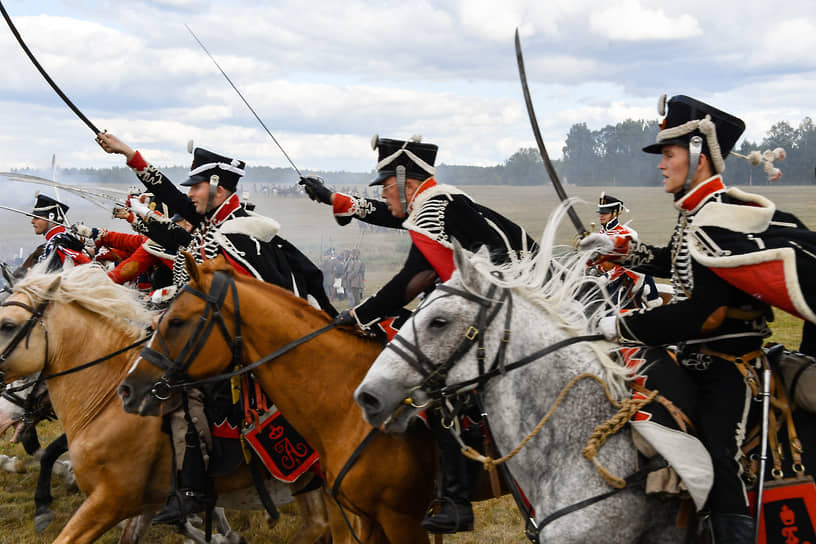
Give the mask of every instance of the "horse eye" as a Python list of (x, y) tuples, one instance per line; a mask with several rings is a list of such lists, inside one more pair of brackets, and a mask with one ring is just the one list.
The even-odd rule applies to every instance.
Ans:
[(171, 318), (168, 323), (168, 326), (172, 328), (178, 328), (183, 326), (185, 322), (182, 319), (178, 318)]
[(3, 320), (1, 324), (0, 325), (0, 329), (4, 332), (9, 332), (17, 328), (17, 326), (14, 322), (7, 320)]
[(442, 328), (447, 325), (448, 321), (446, 319), (439, 317), (432, 319), (430, 326), (432, 328)]

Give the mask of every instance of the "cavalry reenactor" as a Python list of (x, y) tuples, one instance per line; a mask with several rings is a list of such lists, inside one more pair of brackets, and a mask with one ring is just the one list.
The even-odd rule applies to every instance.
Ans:
[[(773, 316), (767, 301), (812, 320), (815, 316), (801, 290), (794, 263), (792, 276), (780, 283), (778, 267), (770, 267), (765, 245), (754, 238), (776, 231), (782, 239), (808, 232), (794, 216), (776, 211), (773, 203), (762, 197), (726, 187), (723, 179), (724, 161), (746, 127), (741, 119), (682, 94), (671, 98), (656, 143), (643, 149), (662, 156), (659, 164), (665, 192), (671, 194), (678, 218), (668, 247), (651, 246), (638, 241), (614, 248), (607, 237), (593, 234), (580, 243), (582, 248), (594, 248), (625, 267), (671, 279), (675, 295), (667, 305), (601, 318), (598, 327), (607, 338), (624, 344), (654, 346), (677, 346), (675, 363), (662, 349), (647, 349), (645, 387), (658, 390), (689, 416), (711, 460), (701, 459), (701, 466), (710, 465), (714, 476), (705, 504), (715, 542), (754, 543), (754, 528), (738, 463), (750, 401), (755, 393), (750, 366), (760, 365), (762, 341), (770, 334), (766, 321)], [(699, 451), (690, 435), (684, 446), (664, 440), (677, 431), (665, 429), (672, 420), (662, 406), (650, 403), (631, 423), (674, 467), (690, 462), (688, 457)]]
[(58, 270), (65, 266), (70, 266), (89, 263), (91, 259), (87, 254), (84, 247), (84, 243), (66, 228), (67, 220), (66, 216), (69, 206), (43, 194), (37, 194), (34, 208), (31, 213), (37, 217), (32, 217), (31, 222), (35, 233), (45, 236), (45, 243), (37, 262), (46, 264), (46, 270), (50, 272)]
[[(461, 191), (449, 185), (439, 184), (434, 177), (437, 146), (414, 139), (406, 141), (379, 138), (375, 135), (371, 146), (378, 151), (377, 175), (369, 186), (381, 186), (384, 202), (331, 191), (319, 177), (303, 177), (300, 182), (312, 199), (332, 206), (336, 221), (343, 226), (354, 218), (371, 224), (409, 230), (412, 242), (408, 256), (401, 270), (375, 294), (338, 316), (338, 323), (356, 325), (365, 330), (377, 326), (387, 331), (391, 318), (401, 314), (404, 306), (422, 292), (432, 289), (437, 281), (447, 281), (454, 271), (453, 240), (457, 240), (466, 250), (475, 251), (484, 245), (488, 246), (494, 262), (503, 262), (534, 250), (535, 244), (521, 227), (492, 210), (475, 202)], [(438, 509), (432, 508), (422, 523), (423, 528), (433, 533), (449, 533), (472, 530), (473, 518), (470, 496), (472, 474), (470, 462), (461, 455), (459, 444), (449, 431), (442, 427), (439, 411), (429, 411), (429, 420), (439, 445)]]
[[(100, 132), (96, 140), (106, 152), (122, 154), (144, 186), (172, 210), (191, 223), (194, 229), (185, 249), (198, 263), (222, 255), (236, 271), (278, 285), (309, 299), (332, 316), (337, 314), (323, 291), (321, 271), (293, 245), (278, 235), (279, 225), (275, 220), (246, 211), (236, 191), (237, 184), (244, 173), (245, 163), (201, 148), (193, 148), (193, 160), (188, 179), (179, 184), (190, 189), (186, 196), (162, 173), (148, 162), (136, 151), (111, 134)], [(203, 392), (191, 389), (187, 392), (189, 409), (186, 414), (178, 411), (171, 415), (170, 424), (174, 447), (178, 479), (175, 492), (171, 493), (166, 506), (153, 520), (157, 523), (179, 523), (192, 513), (204, 511), (212, 504), (211, 484), (206, 473), (211, 436), (203, 410)], [(189, 280), (181, 251), (177, 251), (173, 268), (174, 283), (180, 287)], [(187, 433), (200, 439), (184, 440)]]
[[(633, 271), (611, 261), (606, 261), (595, 265), (591, 265), (595, 273), (606, 280), (605, 287), (613, 303), (627, 307), (632, 300), (638, 307), (659, 305), (662, 301), (657, 290), (653, 277)], [(621, 213), (626, 210), (623, 201), (611, 195), (601, 193), (597, 210), (599, 215), (600, 233), (608, 236), (617, 244), (627, 244), (630, 240), (638, 240), (638, 234), (628, 223), (623, 225), (620, 221)]]

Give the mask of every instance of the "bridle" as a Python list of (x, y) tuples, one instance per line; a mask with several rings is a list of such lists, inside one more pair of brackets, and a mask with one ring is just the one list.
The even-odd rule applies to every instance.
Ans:
[[(241, 333), (241, 321), (239, 299), (234, 279), (230, 274), (222, 271), (215, 271), (209, 291), (205, 293), (186, 284), (179, 293), (187, 292), (205, 301), (205, 306), (193, 332), (177, 356), (171, 360), (167, 345), (159, 330), (166, 313), (160, 317), (154, 336), (160, 345), (161, 351), (157, 351), (149, 347), (142, 348), (141, 357), (166, 372), (153, 387), (151, 393), (159, 400), (167, 400), (173, 392), (194, 382), (186, 372), (198, 356), (216, 325), (231, 351), (231, 361), (227, 369), (229, 371), (240, 363), (243, 350), (243, 341)], [(230, 334), (221, 310), (227, 295), (231, 290), (234, 309), (234, 336)]]
[[(435, 288), (447, 294), (426, 301), (417, 308), (415, 316), (431, 304), (449, 296), (461, 297), (480, 305), (476, 315), (457, 346), (443, 364), (437, 365), (421, 350), (415, 320), (411, 320), (415, 343), (410, 342), (398, 334), (386, 346), (398, 355), (420, 374), (424, 379), (410, 391), (422, 390), (429, 398), (429, 402), (438, 402), (462, 392), (480, 389), (492, 378), (533, 362), (548, 354), (576, 343), (602, 340), (603, 336), (599, 334), (578, 336), (561, 340), (510, 363), (506, 362), (506, 352), (511, 336), (513, 298), (510, 289), (502, 287), (499, 296), (494, 298), (499, 287), (492, 283), (484, 296), (443, 284)], [(445, 384), (451, 368), (475, 345), (477, 346), (476, 357), (478, 365), (478, 374), (474, 377), (454, 384)], [(507, 307), (499, 345), (490, 365), (486, 366), (487, 355), (484, 346), (487, 331), (503, 307)], [(416, 406), (412, 398), (408, 397), (402, 403), (418, 408), (427, 406)]]
[[(148, 347), (143, 348), (141, 355), (148, 362), (166, 372), (152, 387), (151, 393), (157, 400), (166, 401), (174, 393), (229, 379), (248, 372), (282, 355), (308, 341), (336, 327), (336, 323), (332, 322), (285, 345), (257, 361), (233, 371), (242, 361), (243, 349), (243, 339), (241, 333), (241, 319), (238, 293), (233, 276), (223, 271), (215, 271), (208, 294), (193, 288), (189, 284), (184, 286), (179, 293), (187, 292), (201, 299), (206, 303), (195, 329), (176, 359), (170, 359), (168, 348), (160, 332), (160, 324), (166, 314), (161, 317), (154, 335), (160, 344), (161, 352)], [(216, 324), (231, 351), (231, 360), (224, 373), (194, 381), (186, 372), (198, 356)], [(234, 305), (234, 336), (230, 334), (223, 317), (221, 310), (228, 291), (231, 291)]]
[[(411, 320), (416, 343), (411, 343), (398, 334), (386, 345), (386, 349), (392, 350), (420, 374), (424, 378), (413, 390), (423, 390), (433, 398), (439, 399), (458, 390), (460, 383), (453, 386), (446, 385), (447, 376), (455, 363), (475, 346), (480, 377), (494, 371), (504, 372), (506, 347), (510, 338), (510, 324), (512, 316), (512, 298), (508, 289), (502, 289), (498, 299), (493, 298), (499, 288), (495, 284), (491, 284), (486, 295), (483, 296), (442, 284), (434, 289), (447, 294), (425, 302), (418, 307), (415, 315), (436, 301), (452, 296), (458, 296), (478, 304), (479, 308), (476, 315), (454, 350), (442, 364), (436, 365), (420, 348), (415, 322)], [(507, 308), (503, 333), (500, 345), (489, 368), (485, 369), (485, 333), (506, 302)]]
[[(9, 307), (13, 306), (22, 308), (30, 313), (31, 317), (20, 327), (15, 335), (6, 346), (0, 356), (0, 365), (8, 359), (23, 340), (25, 339), (25, 346), (28, 350), (30, 336), (37, 323), (42, 327), (45, 339), (44, 361), (43, 369), (48, 361), (49, 346), (47, 330), (42, 320), (44, 313), (50, 302), (48, 299), (42, 301), (35, 307), (22, 302), (11, 300), (7, 300), (0, 305), (0, 307)], [(0, 381), (5, 383), (5, 372), (0, 368)]]

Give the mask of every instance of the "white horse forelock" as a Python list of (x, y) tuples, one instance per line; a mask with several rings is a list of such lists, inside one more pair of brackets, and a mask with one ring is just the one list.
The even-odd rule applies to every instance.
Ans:
[[(45, 301), (55, 301), (61, 303), (75, 303), (81, 307), (103, 318), (117, 329), (130, 334), (139, 334), (151, 321), (153, 314), (141, 301), (139, 291), (114, 283), (102, 268), (94, 264), (88, 264), (66, 268), (58, 273), (45, 273), (39, 270), (33, 269), (21, 280), (14, 285), (13, 292), (26, 294), (34, 306)], [(54, 291), (49, 292), (49, 289), (58, 276), (61, 281)]]
[[(471, 257), (470, 261), (486, 280), (500, 287), (507, 288), (547, 313), (568, 335), (577, 336), (597, 333), (598, 319), (617, 310), (610, 310), (612, 303), (597, 277), (586, 275), (586, 264), (592, 255), (590, 251), (581, 251), (568, 246), (555, 244), (557, 232), (570, 207), (580, 200), (572, 198), (562, 203), (552, 213), (543, 232), (537, 253), (497, 265), (492, 263), (488, 254), (480, 252)], [(611, 357), (619, 348), (616, 344), (603, 341), (595, 341), (587, 344), (596, 354), (612, 394), (619, 400), (629, 395), (625, 382), (638, 375), (639, 367), (628, 368)], [(478, 296), (470, 286), (464, 285), (465, 289)]]

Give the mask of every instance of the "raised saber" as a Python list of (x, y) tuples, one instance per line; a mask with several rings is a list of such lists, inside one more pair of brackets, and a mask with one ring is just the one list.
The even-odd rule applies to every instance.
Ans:
[[(562, 202), (566, 202), (569, 198), (564, 189), (551, 161), (542, 138), (529, 91), (519, 35), (518, 27), (515, 32), (515, 48), (520, 79), (527, 111), (538, 148), (546, 169), (556, 192), (559, 198)], [(578, 232), (579, 236), (586, 236), (589, 232), (584, 226), (574, 208), (571, 205), (567, 210), (567, 214)]]
[(301, 173), (287, 153), (259, 116), (240, 91), (221, 67), (203, 43), (199, 39), (189, 26), (185, 24), (185, 26), (196, 41), (213, 62), (224, 77), (232, 87), (252, 113), (286, 158), (299, 177), (303, 177)]
[(69, 230), (70, 230), (70, 225), (54, 220), (42, 217), (29, 212), (10, 207), (4, 205), (0, 205), (0, 209), (6, 210), (31, 217), (44, 220), (54, 224), (62, 226)]
[(96, 136), (100, 131), (79, 109), (62, 91), (42, 67), (32, 53), (22, 38), (12, 21), (1, 1), (0, 4), (0, 11), (16, 39), (33, 64), (53, 89), (75, 114), (93, 131)]
[[(762, 383), (762, 411), (761, 430), (762, 434), (761, 441), (760, 457), (759, 480), (757, 486), (755, 521), (755, 542), (759, 541), (760, 522), (762, 519), (762, 504), (764, 488), (764, 479), (768, 453), (769, 412), (771, 377), (771, 371), (768, 367), (763, 370)], [(770, 432), (776, 432), (775, 428)]]

